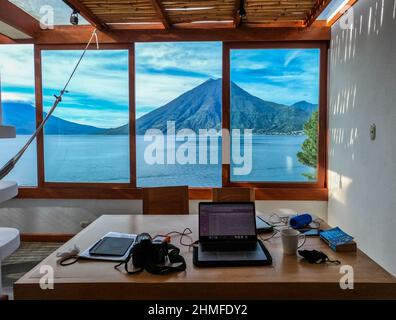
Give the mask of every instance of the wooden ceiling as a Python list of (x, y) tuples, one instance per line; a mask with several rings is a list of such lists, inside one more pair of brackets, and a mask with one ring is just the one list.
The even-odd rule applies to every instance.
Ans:
[[(328, 40), (330, 36), (329, 26), (324, 22), (313, 23), (332, 0), (180, 0), (176, 1), (164, 0), (63, 0), (78, 11), (91, 25), (98, 29), (98, 34), (102, 43), (120, 43), (150, 41), (291, 41), (314, 40)], [(3, 34), (0, 38), (1, 43), (72, 44), (84, 43), (92, 30), (92, 26), (56, 26), (52, 29), (42, 29), (38, 21), (18, 7), (7, 0), (0, 0), (0, 21), (24, 33), (31, 38), (27, 40), (13, 39)], [(246, 11), (243, 16), (240, 11)]]
[[(181, 0), (177, 1), (163, 0), (69, 0), (69, 3), (79, 9), (81, 14), (98, 27), (109, 27), (115, 29), (126, 29), (141, 28), (152, 29), (161, 27), (166, 29), (171, 27), (188, 28), (210, 27), (223, 28), (234, 28), (243, 25), (250, 27), (305, 27), (311, 25), (322, 11), (329, 4), (330, 0), (211, 0)], [(246, 15), (240, 16), (241, 5), (245, 8)]]

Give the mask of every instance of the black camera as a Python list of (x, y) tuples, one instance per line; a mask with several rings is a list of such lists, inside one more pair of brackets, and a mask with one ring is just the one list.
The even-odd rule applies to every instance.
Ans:
[[(137, 236), (131, 251), (130, 252), (127, 259), (114, 267), (117, 268), (124, 263), (125, 271), (129, 274), (137, 274), (145, 270), (150, 273), (159, 275), (168, 274), (174, 272), (186, 271), (186, 262), (182, 255), (180, 255), (180, 249), (169, 243), (170, 239), (168, 236), (158, 236), (153, 239), (151, 237), (148, 233), (142, 233)], [(135, 270), (129, 270), (128, 264), (131, 259), (134, 269)]]
[(135, 268), (146, 268), (152, 265), (157, 265), (165, 263), (168, 252), (168, 246), (167, 242), (160, 240), (161, 241), (152, 240), (150, 235), (147, 233), (142, 233), (137, 236), (133, 249), (132, 258), (132, 262)]

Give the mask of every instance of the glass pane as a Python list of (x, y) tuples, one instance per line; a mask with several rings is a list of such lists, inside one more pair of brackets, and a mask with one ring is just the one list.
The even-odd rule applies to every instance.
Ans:
[(327, 7), (323, 11), (317, 19), (318, 20), (326, 20), (328, 19), (336, 13), (341, 8), (346, 4), (347, 4), (349, 0), (332, 0)]
[[(2, 166), (15, 155), (26, 142), (34, 131), (36, 126), (34, 84), (34, 68), (33, 45), (0, 45), (0, 68), (2, 87), (1, 91), (3, 112), (3, 124), (16, 127), (17, 135), (16, 139), (0, 139), (0, 166)], [(17, 181), (20, 186), (37, 186), (37, 169), (36, 142), (34, 141), (27, 150), (16, 166), (4, 180)]]
[(231, 142), (231, 180), (241, 182), (307, 182), (316, 180), (317, 156), (319, 86), (319, 67), (320, 49), (239, 49), (231, 51)]
[[(64, 97), (45, 127), (45, 178), (47, 182), (80, 182), (129, 183), (130, 179), (129, 156), (129, 92), (128, 67), (128, 50), (93, 50), (87, 52), (72, 80)], [(44, 111), (48, 112), (54, 101), (53, 94), (59, 94), (59, 90), (64, 86), (80, 56), (83, 51), (42, 51), (43, 101)]]
[[(136, 45), (136, 86), (137, 166), (137, 183), (139, 187), (156, 186), (188, 185), (197, 187), (212, 186), (221, 186), (221, 89), (222, 43), (141, 43)], [(201, 130), (214, 129), (206, 136)]]
[[(45, 25), (52, 20), (54, 25), (70, 25), (70, 16), (73, 10), (68, 6), (61, 0), (28, 0), (30, 1), (22, 0), (8, 0), (32, 16), (39, 21), (43, 21)], [(89, 24), (80, 14), (79, 17), (79, 25), (84, 25)]]

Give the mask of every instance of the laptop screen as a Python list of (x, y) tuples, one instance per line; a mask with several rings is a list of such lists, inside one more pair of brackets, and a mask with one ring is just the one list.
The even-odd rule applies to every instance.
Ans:
[(256, 240), (255, 210), (254, 202), (238, 203), (222, 203), (209, 202), (205, 203), (200, 203), (199, 210), (199, 228), (200, 240)]

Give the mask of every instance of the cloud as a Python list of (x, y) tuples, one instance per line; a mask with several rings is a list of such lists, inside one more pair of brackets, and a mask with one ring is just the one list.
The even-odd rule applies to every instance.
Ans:
[(136, 73), (136, 87), (137, 111), (141, 107), (160, 107), (174, 99), (180, 95), (204, 82), (208, 78), (185, 77), (187, 76), (182, 77), (169, 75), (153, 75), (145, 73)]
[(102, 128), (113, 128), (121, 126), (127, 124), (129, 120), (129, 113), (124, 111), (116, 111), (109, 109), (101, 109), (99, 113), (97, 110), (89, 110), (81, 108), (65, 108), (60, 105), (59, 106), (54, 113), (54, 116), (59, 117), (63, 119), (77, 123), (86, 125), (90, 125)]
[(30, 88), (34, 88), (34, 70), (33, 47), (32, 45), (0, 45), (0, 70), (2, 81), (2, 86), (4, 91), (8, 91), (7, 87)]
[(33, 94), (14, 93), (6, 92), (4, 93), (2, 93), (1, 97), (3, 102), (11, 101), (15, 102), (16, 101), (21, 102), (32, 103), (33, 102), (35, 98)]
[(222, 44), (219, 42), (182, 42), (170, 43), (140, 43), (136, 44), (136, 67), (138, 71), (141, 70), (153, 69), (159, 71), (166, 71), (169, 69), (183, 70), (187, 72), (204, 74), (209, 77), (221, 77), (222, 63)]
[(284, 67), (286, 67), (294, 60), (298, 58), (301, 52), (301, 50), (296, 50), (292, 51), (293, 52), (287, 54), (286, 57), (284, 64)]
[[(319, 49), (260, 49), (258, 50), (237, 50), (232, 52), (231, 77), (233, 81), (250, 93), (265, 100), (283, 104), (289, 105), (301, 100), (306, 100), (312, 103), (318, 103), (319, 88)], [(259, 63), (267, 67), (257, 70), (248, 66), (254, 64)], [(247, 66), (243, 68), (240, 66)]]

